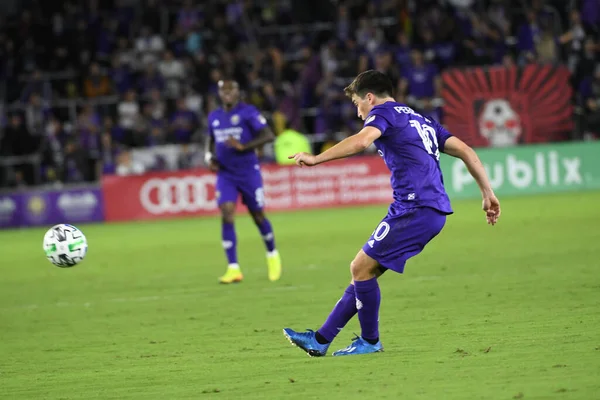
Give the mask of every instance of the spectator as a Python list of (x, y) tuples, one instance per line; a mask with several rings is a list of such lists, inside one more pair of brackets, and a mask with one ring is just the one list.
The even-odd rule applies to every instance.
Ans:
[(441, 88), (441, 80), (438, 74), (437, 68), (432, 64), (424, 63), (423, 54), (420, 50), (412, 50), (412, 64), (406, 67), (403, 74), (403, 77), (400, 81), (400, 88), (399, 92), (401, 97), (408, 96), (408, 101), (413, 102), (416, 100), (424, 100), (439, 96)]
[(172, 140), (176, 143), (185, 144), (190, 143), (195, 132), (198, 127), (198, 123), (196, 115), (188, 109), (186, 103), (182, 98), (177, 101), (177, 109), (171, 117), (170, 124), (170, 128), (173, 135)]
[(139, 105), (136, 99), (136, 94), (134, 90), (129, 90), (125, 95), (124, 99), (119, 103), (118, 108), (119, 125), (122, 127), (125, 132), (125, 137), (130, 136), (136, 121), (139, 115), (140, 111)]
[(199, 11), (195, 9), (192, 0), (184, 0), (183, 4), (183, 8), (179, 11), (177, 19), (177, 27), (181, 28), (185, 32), (189, 31), (198, 25), (201, 20), (201, 15)]
[(161, 15), (164, 10), (162, 10), (158, 0), (145, 0), (145, 3), (142, 7), (142, 21), (143, 25), (149, 27), (155, 31), (159, 31), (161, 24)]
[(598, 25), (600, 22), (600, 5), (597, 0), (581, 0), (581, 13), (582, 19), (587, 29), (598, 29)]
[(381, 50), (376, 54), (375, 59), (375, 69), (386, 74), (390, 79), (396, 88), (400, 80), (400, 75), (399, 70), (396, 65), (394, 65), (392, 56), (391, 52), (385, 50)]
[(117, 49), (114, 55), (118, 60), (120, 65), (128, 66), (131, 69), (137, 69), (139, 62), (136, 56), (136, 52), (130, 48), (128, 40), (124, 37), (120, 37), (117, 42)]
[(163, 78), (153, 65), (146, 66), (146, 70), (138, 82), (138, 89), (140, 93), (144, 96), (148, 96), (152, 91), (156, 90), (163, 91), (165, 87), (165, 82)]
[(42, 175), (46, 182), (58, 182), (61, 180), (64, 161), (63, 150), (63, 142), (65, 139), (65, 135), (62, 124), (58, 119), (52, 118), (48, 123), (45, 134), (42, 140), (40, 152), (42, 156)]
[(62, 172), (63, 182), (68, 183), (80, 183), (91, 180), (90, 172), (88, 168), (88, 162), (85, 153), (75, 140), (70, 140), (66, 143), (64, 151), (65, 151), (63, 170)]
[(164, 127), (158, 126), (151, 126), (149, 136), (146, 142), (146, 146), (150, 147), (163, 145), (167, 144), (167, 136)]
[(102, 133), (101, 138), (101, 157), (102, 173), (106, 175), (110, 175), (115, 174), (117, 166), (116, 161), (118, 156), (118, 152), (113, 143), (111, 132), (107, 130)]
[(188, 38), (187, 34), (183, 28), (178, 26), (174, 31), (169, 37), (168, 48), (173, 52), (176, 57), (181, 57), (188, 53), (193, 55), (198, 53), (198, 51), (192, 52), (189, 51), (187, 46), (188, 44)]
[(186, 76), (183, 63), (179, 60), (175, 59), (173, 53), (167, 50), (164, 54), (163, 59), (158, 66), (158, 70), (161, 76), (165, 79), (167, 95), (174, 98), (181, 96), (181, 85)]
[(4, 133), (1, 139), (0, 146), (0, 154), (7, 156), (11, 155), (16, 156), (28, 155), (34, 152), (36, 147), (34, 138), (30, 133), (27, 127), (23, 122), (21, 116), (17, 114), (13, 114), (9, 119), (9, 125), (4, 129)]
[(162, 120), (166, 117), (167, 111), (167, 105), (160, 91), (155, 89), (150, 92), (150, 97), (148, 105), (150, 106), (150, 113), (147, 115), (150, 119), (158, 121), (158, 120)]
[(149, 121), (142, 116), (143, 115), (138, 115), (135, 120), (133, 127), (131, 131), (131, 139), (129, 143), (128, 143), (130, 147), (138, 148), (150, 146), (150, 129), (151, 127)]
[(102, 131), (105, 133), (109, 133), (111, 137), (111, 143), (123, 144), (127, 142), (126, 133), (123, 127), (122, 128), (119, 124), (115, 124), (113, 118), (110, 116), (105, 116), (103, 122)]
[(586, 130), (597, 135), (600, 134), (600, 65), (598, 65), (593, 76), (586, 79), (582, 84), (582, 96), (584, 101), (587, 118)]
[(49, 117), (49, 110), (42, 102), (41, 98), (38, 93), (32, 93), (25, 109), (25, 122), (28, 130), (32, 135), (39, 136), (43, 135), (44, 128)]
[(76, 31), (73, 34), (69, 54), (72, 60), (71, 62), (74, 67), (78, 69), (82, 69), (89, 64), (92, 58), (91, 50), (95, 47), (92, 42), (92, 38), (88, 32), (88, 27), (85, 19), (78, 19)]
[(202, 38), (199, 27), (195, 26), (193, 29), (189, 30), (185, 38), (185, 50), (190, 54), (195, 54), (202, 50), (203, 43)]
[(87, 164), (86, 169), (90, 175), (85, 180), (98, 180), (101, 175), (101, 161), (102, 157), (101, 148), (101, 141), (100, 130), (95, 128), (86, 132), (86, 134), (81, 136), (80, 140), (82, 149), (86, 156), (86, 160)]
[(21, 101), (25, 102), (29, 101), (32, 94), (37, 93), (43, 100), (47, 102), (52, 100), (52, 89), (50, 84), (48, 80), (43, 77), (40, 70), (35, 70), (31, 75), (29, 80), (23, 90), (21, 94)]
[(369, 21), (365, 18), (361, 18), (359, 21), (359, 28), (357, 33), (357, 37), (358, 43), (361, 47), (365, 48), (368, 53), (371, 54), (375, 53), (381, 46), (384, 40), (384, 36), (383, 31), (379, 28), (375, 26)]
[(111, 95), (112, 91), (112, 83), (108, 77), (101, 71), (100, 66), (96, 63), (92, 63), (89, 69), (89, 73), (88, 77), (84, 80), (84, 95), (89, 98), (92, 98)]
[(186, 91), (185, 100), (186, 107), (196, 115), (199, 120), (203, 115), (203, 107), (204, 105), (202, 96), (191, 87), (188, 87)]
[(133, 159), (131, 151), (125, 151), (120, 153), (117, 157), (117, 161), (116, 174), (122, 176), (135, 175), (139, 175), (143, 174), (146, 170), (143, 164)]
[(129, 90), (133, 86), (133, 82), (131, 70), (130, 66), (117, 56), (113, 56), (112, 61), (112, 67), (110, 71), (110, 79), (114, 82), (114, 86), (117, 92), (122, 95)]
[(598, 56), (596, 51), (597, 45), (593, 37), (586, 38), (584, 45), (584, 49), (580, 58), (579, 59), (575, 72), (572, 77), (572, 83), (575, 88), (580, 89), (581, 84), (587, 77), (591, 77), (594, 73), (598, 60)]
[(535, 55), (535, 44), (539, 39), (541, 33), (535, 12), (532, 10), (528, 10), (526, 14), (526, 22), (519, 27), (518, 36), (518, 43), (517, 48), (525, 59), (533, 59)]
[(135, 41), (135, 49), (142, 66), (150, 66), (155, 64), (158, 60), (158, 55), (164, 51), (165, 45), (162, 37), (154, 32), (148, 27), (142, 27), (141, 34)]
[(543, 27), (538, 41), (535, 45), (535, 52), (537, 55), (537, 62), (544, 64), (556, 64), (559, 60), (559, 49), (557, 45), (558, 43), (553, 33), (552, 28), (549, 24), (545, 24)]
[(100, 60), (106, 61), (110, 59), (110, 57), (117, 45), (118, 37), (118, 21), (114, 19), (106, 19), (100, 28), (96, 38), (96, 58)]
[(568, 45), (568, 56), (567, 63), (572, 72), (575, 70), (586, 36), (585, 28), (581, 20), (580, 12), (574, 9), (570, 14), (570, 27), (568, 31), (559, 37), (559, 42), (564, 45)]

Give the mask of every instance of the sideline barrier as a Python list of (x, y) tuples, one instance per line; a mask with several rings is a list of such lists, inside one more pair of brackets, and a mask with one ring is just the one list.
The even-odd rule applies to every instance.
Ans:
[[(37, 190), (0, 194), (0, 228), (48, 225), (59, 223), (78, 223), (161, 219), (190, 216), (209, 216), (218, 214), (215, 188), (216, 176), (204, 169), (154, 173), (141, 176), (107, 176), (103, 178), (101, 188), (95, 186), (71, 188), (60, 190)], [(263, 165), (264, 191), (256, 194), (265, 200), (267, 209), (280, 211), (378, 204), (387, 204), (392, 200), (388, 171), (380, 156), (363, 156), (321, 165), (315, 168), (269, 165)], [(507, 196), (589, 190), (600, 190), (600, 141), (479, 149), (477, 151), (488, 172), (494, 189), (501, 198)], [(442, 154), (440, 161), (444, 175), (445, 186), (452, 200), (480, 197), (477, 186), (460, 160)]]

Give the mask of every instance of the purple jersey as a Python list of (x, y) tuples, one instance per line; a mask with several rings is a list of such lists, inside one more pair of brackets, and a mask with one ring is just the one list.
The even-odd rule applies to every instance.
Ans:
[(239, 102), (232, 110), (228, 112), (220, 108), (210, 113), (208, 117), (209, 134), (214, 138), (216, 150), (216, 159), (219, 164), (221, 171), (238, 175), (245, 174), (259, 169), (259, 162), (255, 150), (241, 152), (225, 144), (229, 137), (233, 137), (243, 144), (244, 144), (256, 138), (261, 130), (267, 126), (267, 121), (254, 106)]
[(442, 173), (439, 162), (440, 153), (443, 149), (446, 141), (452, 135), (437, 122), (419, 114), (406, 105), (390, 101), (374, 107), (366, 118), (364, 126), (370, 126), (379, 129), (382, 134), (374, 143), (391, 172), (391, 184), (393, 191), (394, 202), (391, 207), (399, 210), (420, 207), (431, 207), (445, 214), (451, 214), (453, 211), (444, 187)]

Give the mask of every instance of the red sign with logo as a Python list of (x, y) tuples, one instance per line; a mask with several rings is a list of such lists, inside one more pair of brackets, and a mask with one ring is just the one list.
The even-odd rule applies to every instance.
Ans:
[(534, 143), (566, 140), (574, 127), (573, 118), (573, 107), (571, 102), (572, 90), (569, 80), (570, 73), (567, 67), (531, 64), (523, 67), (493, 67), (449, 70), (442, 74), (444, 107), (444, 123), (450, 131), (471, 145), (480, 147), (489, 146), (498, 147), (515, 145), (523, 143)]
[[(266, 210), (290, 210), (370, 204), (384, 204), (392, 202), (392, 193), (390, 183), (390, 174), (382, 159), (376, 156), (366, 156), (320, 165), (312, 168), (291, 166), (266, 165), (262, 167)], [(216, 175), (200, 168), (199, 170), (153, 173), (141, 176), (110, 176), (103, 178), (102, 184), (105, 202), (105, 216), (108, 221), (118, 221), (169, 218), (183, 216), (205, 216), (218, 214), (215, 193)]]

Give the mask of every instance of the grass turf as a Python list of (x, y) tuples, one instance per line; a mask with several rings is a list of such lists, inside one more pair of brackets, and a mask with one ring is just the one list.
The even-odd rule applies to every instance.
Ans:
[[(365, 399), (596, 399), (600, 392), (600, 207), (600, 192), (571, 194), (503, 199), (503, 215), (497, 227), (486, 226), (478, 201), (456, 202), (443, 232), (418, 256), (409, 261), (404, 276), (388, 272), (382, 279), (381, 335), (386, 352), (367, 356), (311, 359), (288, 343), (281, 333), (282, 327), (318, 328), (349, 282), (349, 262), (385, 213), (385, 206), (270, 214), (284, 265), (282, 281), (268, 283), (262, 242), (248, 216), (237, 218), (239, 254), (246, 281), (237, 285), (219, 286), (216, 279), (224, 270), (218, 218), (81, 226), (90, 245), (86, 261), (71, 269), (59, 269), (46, 262), (41, 246), (44, 230), (0, 231), (0, 399), (185, 399), (190, 398), (265, 399)], [(332, 345), (330, 351), (348, 346), (353, 332), (360, 333), (358, 321), (353, 319)]]

